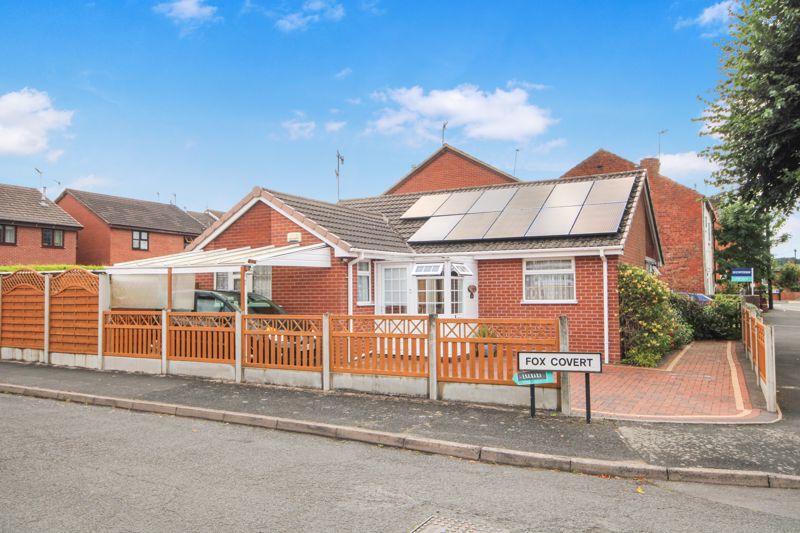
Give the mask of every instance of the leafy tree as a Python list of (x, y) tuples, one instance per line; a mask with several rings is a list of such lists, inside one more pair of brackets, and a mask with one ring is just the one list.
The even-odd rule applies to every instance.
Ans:
[(794, 211), (800, 198), (800, 3), (796, 0), (750, 0), (744, 2), (734, 12), (730, 32), (731, 38), (721, 45), (721, 65), (722, 79), (715, 89), (716, 98), (706, 102), (707, 108), (704, 114), (705, 132), (721, 141), (707, 149), (702, 154), (719, 165), (719, 170), (712, 174), (711, 183), (730, 192), (742, 201), (756, 206), (761, 210)]
[(786, 263), (777, 275), (777, 282), (780, 287), (787, 290), (792, 290), (800, 286), (800, 266), (793, 263)]
[(780, 229), (786, 220), (785, 216), (759, 211), (754, 204), (734, 201), (725, 201), (719, 206), (718, 213), (719, 227), (714, 231), (718, 247), (716, 254), (719, 274), (725, 279), (729, 277), (731, 267), (754, 267), (756, 280), (771, 277), (771, 247), (787, 241), (790, 235), (780, 233)]

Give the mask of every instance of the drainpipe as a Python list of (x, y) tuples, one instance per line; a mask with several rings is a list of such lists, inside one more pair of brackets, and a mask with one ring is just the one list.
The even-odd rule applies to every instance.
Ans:
[(607, 257), (604, 249), (600, 249), (600, 255), (603, 266), (603, 308), (604, 340), (604, 361), (607, 365), (609, 362), (609, 319), (608, 296), (608, 268)]

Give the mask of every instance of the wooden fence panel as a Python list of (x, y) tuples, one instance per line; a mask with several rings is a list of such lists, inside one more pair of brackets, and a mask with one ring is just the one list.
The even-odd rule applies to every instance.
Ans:
[[(559, 351), (559, 319), (445, 319), (437, 319), (437, 372), (439, 381), (490, 384), (514, 385), (513, 376), (517, 369), (517, 354), (521, 351)], [(558, 387), (557, 383), (549, 386)]]
[(161, 357), (162, 332), (161, 311), (105, 311), (104, 320), (103, 352), (105, 356), (116, 356), (150, 358), (157, 359)]
[(336, 315), (331, 317), (330, 346), (332, 372), (420, 377), (428, 377), (428, 316), (372, 315)]
[(766, 381), (767, 377), (766, 370), (766, 352), (765, 329), (763, 322), (756, 323), (756, 345), (759, 356), (757, 364), (758, 374), (761, 381)]
[(230, 364), (235, 364), (235, 338), (236, 334), (235, 313), (197, 313), (189, 312), (183, 313), (169, 312), (167, 316), (167, 359), (174, 360)]
[(27, 270), (20, 270), (2, 279), (2, 298), (0, 320), (0, 346), (13, 348), (44, 349), (44, 276), (35, 271)]
[(322, 367), (322, 317), (303, 315), (244, 315), (243, 320), (243, 339), (242, 348), (243, 365), (249, 367), (320, 371)]
[(50, 281), (50, 351), (63, 353), (96, 354), (98, 338), (98, 306), (99, 280), (97, 275), (81, 269), (73, 269), (52, 277)]

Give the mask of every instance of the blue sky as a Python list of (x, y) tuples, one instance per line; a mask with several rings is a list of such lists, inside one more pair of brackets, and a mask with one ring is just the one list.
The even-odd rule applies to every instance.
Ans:
[[(702, 102), (718, 79), (716, 42), (723, 36), (729, 1), (617, 2), (392, 2), (381, 0), (235, 1), (231, 0), (28, 2), (0, 0), (0, 182), (39, 186), (34, 166), (44, 171), (44, 183), (55, 193), (61, 185), (166, 202), (176, 193), (178, 205), (192, 209), (227, 209), (255, 185), (334, 201), (336, 149), (343, 153), (342, 198), (379, 194), (439, 147), (441, 123), (447, 119), (446, 141), (510, 173), (518, 147), (517, 175), (524, 179), (554, 178), (601, 146), (635, 161), (658, 152), (658, 131), (668, 130), (662, 137), (662, 170), (671, 177), (707, 193), (703, 180), (713, 167), (695, 155), (711, 140), (699, 136)], [(800, 219), (794, 217), (789, 229), (800, 236)], [(799, 238), (777, 252), (790, 255)]]

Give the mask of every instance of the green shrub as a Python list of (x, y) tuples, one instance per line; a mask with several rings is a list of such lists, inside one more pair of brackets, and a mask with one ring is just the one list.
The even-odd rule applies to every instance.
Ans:
[(655, 367), (667, 353), (684, 345), (693, 339), (692, 327), (670, 303), (670, 291), (666, 285), (643, 269), (622, 264), (619, 273), (620, 319), (623, 355), (623, 362), (639, 366)]
[(672, 293), (670, 297), (670, 303), (679, 313), (684, 321), (690, 325), (694, 332), (694, 338), (699, 340), (708, 339), (736, 339), (740, 337), (741, 320), (740, 309), (742, 299), (739, 295), (718, 294), (711, 303), (704, 305), (697, 302), (682, 294)]
[(800, 289), (800, 266), (792, 263), (786, 263), (783, 267), (777, 274), (776, 278), (776, 282), (778, 286), (785, 290), (796, 290)]

